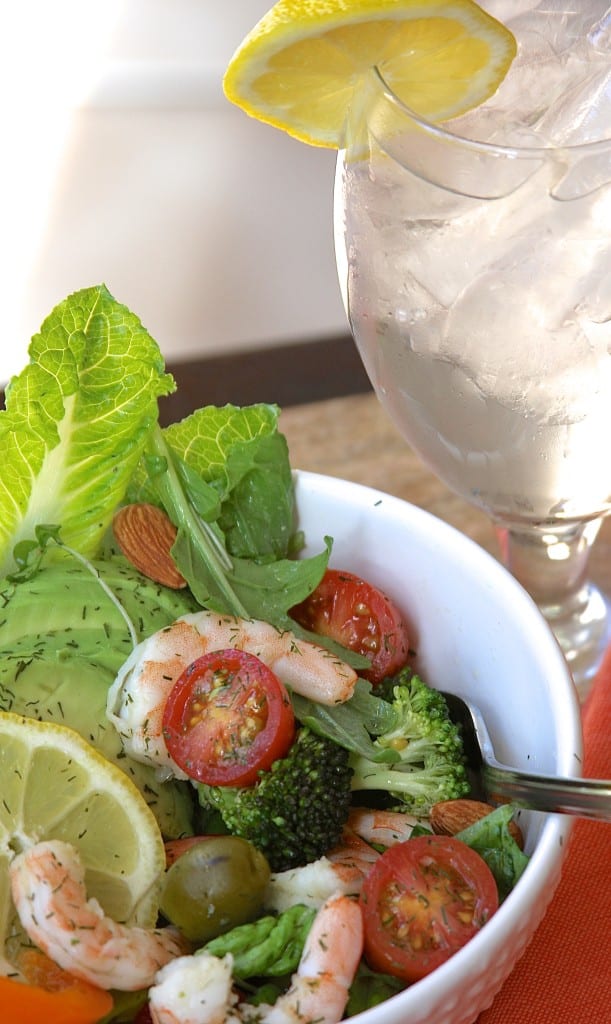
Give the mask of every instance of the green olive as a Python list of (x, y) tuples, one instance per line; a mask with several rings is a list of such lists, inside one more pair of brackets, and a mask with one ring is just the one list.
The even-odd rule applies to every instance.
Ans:
[(270, 867), (264, 855), (245, 839), (233, 836), (217, 836), (206, 838), (187, 849), (166, 872), (159, 906), (164, 917), (178, 928), (191, 942), (204, 943), (236, 926), (253, 921), (262, 911), (264, 894), (270, 875)]

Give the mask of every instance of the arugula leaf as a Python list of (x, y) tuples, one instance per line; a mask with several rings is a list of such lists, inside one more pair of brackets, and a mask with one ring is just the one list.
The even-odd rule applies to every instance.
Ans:
[(234, 563), (225, 549), (224, 539), (219, 529), (207, 521), (218, 506), (213, 490), (202, 479), (196, 493), (189, 485), (185, 485), (186, 469), (167, 443), (159, 426), (150, 435), (146, 462), (157, 503), (161, 503), (177, 530), (177, 536), (171, 551), (176, 565), (188, 583), (200, 606), (242, 617), (249, 617), (248, 609), (241, 603), (227, 576)]
[(262, 436), (255, 442), (238, 442), (229, 450), (227, 458), (227, 484), (219, 524), (225, 535), (228, 549), (232, 554), (244, 558), (279, 558), (287, 556), (293, 535), (295, 512), (294, 490), (286, 439), (281, 433), (275, 433), (270, 436)]
[(164, 362), (158, 346), (135, 315), (115, 300), (103, 284), (74, 293), (55, 308), (30, 343), (30, 364), (6, 386), (6, 409), (0, 412), (0, 449), (3, 455), (3, 470), (0, 480), (0, 577), (14, 569), (13, 550), (20, 542), (34, 537), (36, 524), (56, 523), (66, 544), (88, 557), (97, 555), (116, 506), (123, 500), (130, 479), (144, 449), (148, 433), (158, 417), (158, 397), (174, 391), (174, 379), (164, 371)]
[(486, 861), (496, 880), (500, 899), (503, 900), (515, 886), (529, 862), (529, 858), (520, 848), (509, 831), (508, 825), (513, 816), (514, 808), (510, 805), (502, 805), (457, 834), (457, 838), (476, 851)]
[[(221, 409), (206, 407), (171, 428), (151, 430), (143, 464), (129, 496), (134, 500), (151, 500), (162, 505), (178, 531), (171, 555), (201, 606), (234, 615), (262, 619), (282, 629), (295, 627), (287, 611), (306, 597), (321, 579), (327, 566), (331, 543), (313, 558), (297, 560), (285, 557), (294, 547), (294, 489), (285, 439), (277, 431), (278, 410), (272, 406), (257, 406), (240, 409), (229, 405)], [(221, 461), (221, 437), (228, 447)], [(174, 449), (173, 441), (179, 442), (179, 450)]]
[[(252, 560), (233, 558), (233, 569), (228, 574), (235, 591), (246, 607), (256, 609), (256, 613), (250, 612), (253, 616), (268, 622), (280, 629), (289, 629), (297, 635), (301, 635), (296, 623), (288, 616), (288, 611), (307, 597), (319, 583), (327, 567), (332, 544), (331, 539), (326, 537), (326, 548), (318, 554), (305, 559), (283, 559), (273, 562), (259, 562)], [(314, 642), (321, 646), (329, 647), (324, 637), (317, 636)], [(342, 647), (341, 660), (348, 661), (348, 652)]]
[(381, 749), (373, 744), (372, 738), (393, 728), (396, 722), (396, 713), (390, 703), (374, 696), (369, 682), (359, 677), (351, 698), (344, 703), (332, 706), (324, 706), (295, 693), (290, 693), (295, 715), (300, 722), (315, 732), (330, 739), (346, 749), (376, 762), (393, 763), (399, 760), (399, 753), (390, 749)]

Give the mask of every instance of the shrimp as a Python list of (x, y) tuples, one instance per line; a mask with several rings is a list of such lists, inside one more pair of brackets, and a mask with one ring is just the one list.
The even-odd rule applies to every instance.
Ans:
[(336, 894), (327, 901), (317, 913), (307, 939), (298, 969), (292, 978), (289, 989), (272, 1005), (252, 1006), (239, 1002), (232, 988), (232, 954), (218, 958), (204, 951), (189, 957), (181, 957), (159, 971), (154, 985), (149, 991), (149, 1007), (154, 1024), (245, 1024), (250, 1021), (260, 1024), (336, 1024), (341, 1020), (348, 998), (348, 993), (363, 951), (363, 925), (361, 909), (355, 901), (345, 896)]
[(354, 977), (363, 952), (364, 930), (361, 908), (357, 902), (345, 895), (333, 895), (319, 910), (308, 935), (298, 969), (287, 992), (278, 999), (265, 1015), (265, 1024), (296, 1024), (313, 1021), (323, 1024), (335, 1024), (341, 1019), (348, 999), (349, 989)]
[(272, 874), (266, 890), (265, 903), (267, 909), (280, 913), (296, 903), (318, 908), (335, 891), (354, 896), (360, 893), (365, 876), (380, 855), (378, 847), (387, 847), (409, 838), (414, 827), (423, 823), (423, 819), (399, 812), (355, 807), (351, 809), (343, 831), (340, 843), (317, 860), (303, 866)]
[[(298, 903), (316, 909), (320, 908), (333, 893), (340, 893), (347, 896), (355, 896), (360, 893), (364, 877), (372, 862), (356, 858), (352, 849), (337, 848), (328, 856), (324, 856), (303, 866), (272, 874), (266, 887), (264, 903), (266, 910), (280, 913)], [(380, 856), (370, 848), (373, 860)]]
[(83, 865), (74, 846), (59, 840), (48, 840), (36, 844), (14, 858), (9, 868), (12, 897), (22, 926), (33, 943), (62, 968), (77, 977), (101, 988), (131, 991), (142, 989), (153, 983), (157, 971), (169, 961), (184, 954), (189, 947), (174, 928), (145, 929), (118, 923), (106, 915), (97, 901), (86, 897)]
[(428, 819), (416, 817), (399, 811), (376, 810), (355, 807), (351, 809), (346, 824), (345, 831), (355, 834), (367, 843), (373, 843), (387, 848), (397, 842), (409, 839), (414, 828), (421, 825), (428, 826)]
[(221, 958), (202, 950), (190, 956), (183, 956), (172, 961), (158, 972), (153, 985), (148, 991), (149, 1011), (153, 1024), (238, 1024), (239, 1018), (236, 1013), (237, 995), (232, 989), (232, 976), (233, 958), (230, 952)]
[(162, 733), (163, 710), (172, 687), (187, 666), (206, 653), (226, 649), (240, 649), (255, 655), (268, 665), (289, 688), (320, 703), (331, 705), (344, 702), (352, 695), (357, 677), (354, 670), (322, 647), (299, 639), (291, 631), (281, 631), (263, 621), (242, 619), (209, 611), (201, 611), (182, 616), (176, 622), (152, 635), (137, 646), (122, 667), (108, 693), (107, 716), (121, 736), (125, 752), (135, 759), (155, 766), (178, 779), (188, 778), (170, 757)]

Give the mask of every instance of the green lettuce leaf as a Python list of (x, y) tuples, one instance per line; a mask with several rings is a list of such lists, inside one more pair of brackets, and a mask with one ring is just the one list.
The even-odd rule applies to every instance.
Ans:
[(316, 914), (315, 909), (297, 904), (276, 916), (268, 915), (248, 924), (238, 926), (209, 942), (201, 948), (207, 952), (218, 957), (231, 953), (233, 960), (233, 975), (239, 980), (290, 975), (297, 969), (306, 939)]
[(457, 838), (476, 851), (486, 862), (496, 880), (500, 899), (504, 900), (515, 886), (529, 862), (529, 858), (519, 847), (509, 831), (508, 826), (513, 816), (514, 808), (510, 805), (502, 805), (457, 834)]
[(382, 749), (373, 742), (373, 737), (391, 729), (396, 724), (396, 713), (389, 702), (376, 697), (369, 682), (359, 677), (352, 697), (344, 703), (332, 706), (323, 705), (293, 692), (291, 698), (294, 712), (299, 721), (316, 733), (328, 738), (348, 750), (376, 762), (393, 763), (399, 760), (399, 754), (394, 750)]
[(331, 542), (318, 555), (305, 559), (290, 558), (300, 547), (301, 539), (295, 532), (295, 497), (287, 444), (277, 425), (279, 411), (276, 406), (258, 405), (240, 408), (229, 405), (221, 408), (206, 407), (162, 431), (158, 426), (149, 433), (145, 455), (127, 495), (131, 501), (151, 501), (162, 506), (178, 531), (172, 550), (173, 558), (200, 606), (224, 613), (265, 620), (281, 629), (298, 629), (287, 613), (316, 587), (327, 567)]
[(0, 412), (0, 448), (3, 454), (3, 470), (0, 480), (0, 576), (14, 569), (12, 550), (18, 542), (34, 537), (36, 524), (51, 523), (60, 527), (63, 542), (90, 558), (99, 552), (116, 506), (123, 500), (131, 476), (143, 452), (149, 430), (158, 420), (158, 397), (174, 391), (173, 377), (165, 373), (162, 352), (135, 315), (113, 298), (103, 284), (74, 293), (52, 311), (30, 343), (30, 363), (6, 386), (6, 409)]
[[(286, 438), (278, 431), (279, 408), (262, 403), (240, 408), (229, 404), (222, 407), (206, 406), (163, 430), (164, 441), (171, 448), (184, 487), (191, 502), (206, 521), (217, 520), (228, 552), (235, 557), (262, 559), (286, 557), (292, 540), (295, 514), (295, 500)], [(154, 501), (159, 499), (142, 466), (130, 489), (130, 501)]]
[(399, 979), (388, 975), (375, 972), (368, 968), (365, 962), (361, 961), (354, 979), (350, 988), (348, 1003), (345, 1012), (345, 1017), (351, 1017), (357, 1014), (373, 1008), (403, 989), (406, 984)]

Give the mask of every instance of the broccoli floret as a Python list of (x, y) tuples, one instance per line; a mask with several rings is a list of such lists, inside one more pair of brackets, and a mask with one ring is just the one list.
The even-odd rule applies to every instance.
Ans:
[(439, 692), (429, 687), (407, 667), (395, 677), (385, 681), (376, 690), (376, 695), (390, 701), (396, 713), (394, 727), (375, 738), (373, 745), (378, 751), (394, 751), (398, 759), (389, 763), (374, 761), (360, 754), (351, 753), (349, 763), (353, 770), (352, 789), (356, 791), (379, 791), (400, 802), (400, 809), (423, 816), (428, 814), (433, 804), (439, 801), (463, 797), (470, 791), (460, 730), (451, 720), (445, 699)]
[(258, 783), (250, 787), (209, 786), (201, 784), (197, 786), (201, 805), (219, 812), (228, 831), (251, 841), (265, 855), (274, 872), (304, 865), (317, 859), (338, 843), (351, 803), (351, 771), (348, 751), (329, 739), (318, 735), (303, 726), (285, 758), (275, 761), (270, 770), (260, 772)]

